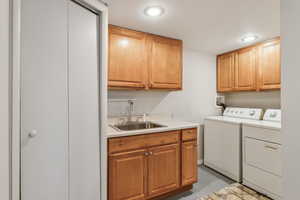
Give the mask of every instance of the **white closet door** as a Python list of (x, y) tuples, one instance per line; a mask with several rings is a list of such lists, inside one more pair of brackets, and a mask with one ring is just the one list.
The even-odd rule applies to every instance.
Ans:
[(98, 16), (89, 10), (71, 1), (69, 3), (69, 125), (70, 181), (70, 200), (100, 200), (100, 155), (99, 105), (99, 80), (98, 82), (99, 72), (98, 68), (99, 64), (98, 59), (100, 55), (98, 49), (99, 44), (98, 35)]
[(68, 2), (61, 0), (22, 0), (21, 15), (21, 105), (21, 200), (66, 200), (68, 196), (67, 174), (68, 166), (67, 149), (68, 151), (68, 128), (67, 77), (68, 56), (67, 45), (67, 16)]

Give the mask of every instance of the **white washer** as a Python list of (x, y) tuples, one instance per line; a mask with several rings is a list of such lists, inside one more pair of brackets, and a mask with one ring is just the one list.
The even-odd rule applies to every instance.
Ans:
[(266, 111), (263, 120), (259, 121), (249, 121), (243, 123), (243, 184), (244, 184), (274, 199), (281, 199), (282, 193), (282, 146), (280, 130), (281, 130), (281, 111), (279, 110), (270, 109)]
[(204, 165), (205, 165), (225, 175), (238, 182), (241, 182), (242, 178), (242, 137), (241, 130), (242, 132), (241, 124), (246, 120), (250, 121), (253, 120), (259, 120), (262, 115), (262, 109), (242, 108), (229, 107), (225, 109), (223, 116), (217, 116), (207, 117), (204, 122), (205, 126), (204, 137)]

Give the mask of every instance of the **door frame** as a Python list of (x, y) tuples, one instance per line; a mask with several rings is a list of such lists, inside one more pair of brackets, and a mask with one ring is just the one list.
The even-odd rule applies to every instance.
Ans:
[[(20, 58), (21, 32), (21, 0), (12, 0), (10, 7), (11, 12), (10, 17), (11, 26), (10, 29), (11, 34), (10, 41), (10, 59), (11, 63), (10, 78), (11, 102), (10, 111), (10, 150), (11, 154), (10, 165), (10, 200), (21, 200), (20, 192), (21, 187), (20, 185), (21, 175), (20, 171), (21, 163), (21, 148), (20, 144), (21, 140), (21, 91), (21, 63)], [(108, 5), (101, 0), (72, 0), (74, 1), (90, 9), (91, 9), (99, 15), (99, 26), (103, 34), (100, 34), (100, 41), (99, 48), (100, 56), (99, 69), (100, 95), (99, 109), (100, 129), (100, 179), (101, 187), (100, 192), (101, 196), (101, 200), (107, 200), (107, 151), (106, 132), (107, 122), (107, 66), (108, 60), (107, 56), (108, 40)]]

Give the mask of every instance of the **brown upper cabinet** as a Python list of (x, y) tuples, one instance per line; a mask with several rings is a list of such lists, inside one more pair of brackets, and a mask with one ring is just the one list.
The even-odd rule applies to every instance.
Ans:
[(181, 89), (182, 63), (182, 41), (158, 36), (154, 35), (149, 35), (149, 80), (149, 84), (150, 88), (163, 89)]
[(259, 77), (259, 81), (258, 86), (260, 90), (276, 89), (280, 89), (281, 80), (280, 57), (280, 43), (279, 39), (273, 41), (267, 42), (259, 46), (259, 57), (258, 61)]
[(147, 66), (146, 41), (146, 34), (139, 32), (118, 27), (110, 25), (109, 28), (109, 63), (108, 74), (109, 80), (108, 85), (111, 87), (125, 87), (142, 88), (146, 87), (146, 76), (147, 70), (142, 66)]
[(217, 91), (220, 92), (245, 91), (255, 91), (276, 89), (280, 89), (280, 41), (279, 37), (274, 39), (244, 48), (220, 55), (217, 58)]
[(238, 50), (235, 54), (235, 85), (234, 89), (238, 91), (244, 91), (244, 90), (248, 91), (252, 90), (256, 90), (256, 48), (254, 47), (250, 47), (244, 49)]
[(108, 79), (108, 85), (110, 89), (164, 89), (177, 90), (182, 88), (182, 41), (128, 29), (112, 25), (109, 25), (109, 56)]
[(218, 55), (217, 66), (217, 87), (219, 92), (223, 92), (232, 91), (234, 88), (234, 72), (235, 58), (235, 54), (233, 53), (230, 53), (219, 56)]

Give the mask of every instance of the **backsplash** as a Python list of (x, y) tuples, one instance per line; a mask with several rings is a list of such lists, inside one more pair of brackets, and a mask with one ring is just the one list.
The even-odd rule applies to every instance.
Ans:
[(271, 109), (269, 108), (280, 109), (281, 107), (281, 95), (280, 91), (266, 91), (264, 92), (242, 92), (230, 93), (222, 94), (226, 97), (225, 98), (226, 105), (236, 107), (245, 107), (256, 108)]
[[(211, 100), (206, 100), (201, 102), (201, 99), (196, 93), (195, 98), (191, 98), (187, 99), (183, 91), (168, 92), (162, 91), (109, 91), (108, 96), (109, 99), (135, 99), (134, 104), (134, 114), (138, 114), (148, 113), (152, 115), (157, 115), (168, 116), (172, 118), (186, 121), (195, 122), (203, 122), (204, 117), (210, 115), (214, 115), (216, 112), (213, 102), (215, 96), (208, 97), (206, 98)], [(108, 109), (109, 117), (113, 117), (122, 115), (127, 113), (128, 107), (128, 102), (108, 102)]]

